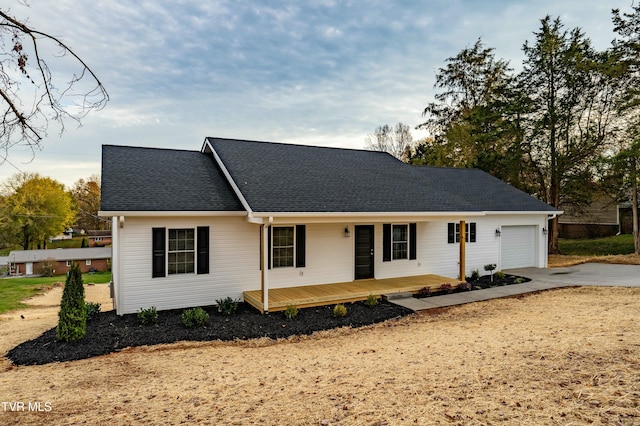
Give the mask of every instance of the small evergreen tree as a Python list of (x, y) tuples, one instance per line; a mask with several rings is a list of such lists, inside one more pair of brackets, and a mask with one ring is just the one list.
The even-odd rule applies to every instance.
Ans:
[(84, 297), (84, 291), (81, 272), (78, 265), (74, 263), (69, 272), (64, 287), (59, 314), (59, 321), (56, 330), (56, 336), (58, 340), (70, 342), (82, 339), (86, 333), (86, 309)]

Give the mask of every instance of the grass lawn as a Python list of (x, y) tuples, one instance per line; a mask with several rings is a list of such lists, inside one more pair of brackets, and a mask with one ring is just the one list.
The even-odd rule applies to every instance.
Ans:
[[(64, 275), (50, 277), (24, 278), (8, 278), (0, 279), (0, 314), (26, 306), (21, 302), (30, 297), (43, 292), (50, 286), (57, 282), (65, 282), (66, 276)], [(83, 274), (83, 283), (108, 283), (111, 278), (111, 272), (99, 272), (92, 274)]]
[(622, 255), (634, 253), (634, 247), (632, 235), (628, 234), (609, 237), (590, 239), (559, 239), (559, 246), (560, 252), (564, 255), (602, 256), (611, 255)]

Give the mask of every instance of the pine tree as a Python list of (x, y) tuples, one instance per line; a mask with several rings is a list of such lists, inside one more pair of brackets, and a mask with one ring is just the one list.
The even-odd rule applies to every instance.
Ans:
[(86, 333), (86, 309), (84, 297), (84, 291), (81, 272), (78, 265), (74, 264), (71, 268), (68, 274), (63, 292), (59, 314), (59, 321), (56, 330), (57, 339), (62, 341), (71, 342), (82, 339)]

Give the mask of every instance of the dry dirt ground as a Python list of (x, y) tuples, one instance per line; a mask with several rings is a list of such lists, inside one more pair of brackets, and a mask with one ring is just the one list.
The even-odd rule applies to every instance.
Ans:
[(548, 260), (548, 265), (550, 268), (555, 267), (567, 267), (589, 262), (601, 263), (620, 264), (640, 265), (640, 255), (632, 254), (625, 255), (617, 255), (595, 256), (565, 255), (549, 255)]
[[(504, 424), (640, 424), (640, 289), (608, 288), (573, 288), (473, 304), (422, 314), (357, 330), (343, 329), (275, 342), (269, 340), (229, 343), (183, 343), (137, 348), (87, 360), (38, 366), (12, 367), (5, 358), (0, 368), (0, 424), (30, 425), (55, 424), (243, 424), (290, 425)], [(60, 288), (31, 300), (32, 307), (0, 318), (0, 353), (55, 325)], [(86, 286), (87, 299), (109, 305), (106, 285)]]

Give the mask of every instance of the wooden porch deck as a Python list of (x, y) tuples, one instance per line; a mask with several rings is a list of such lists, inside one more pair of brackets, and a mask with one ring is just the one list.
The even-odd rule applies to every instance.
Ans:
[[(416, 293), (425, 286), (434, 290), (444, 283), (449, 283), (455, 287), (461, 282), (459, 279), (430, 274), (425, 275), (383, 279), (372, 279), (338, 283), (284, 288), (269, 288), (269, 302), (268, 311), (272, 312), (285, 310), (288, 305), (293, 305), (299, 308), (309, 307), (366, 300), (370, 293), (378, 297), (384, 294), (390, 294), (407, 292)], [(262, 290), (243, 291), (243, 300), (264, 313)]]

